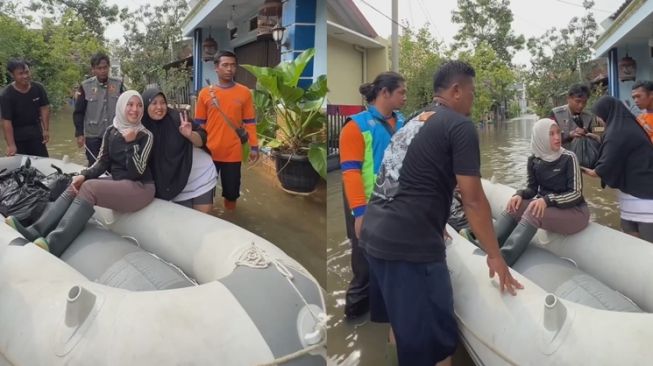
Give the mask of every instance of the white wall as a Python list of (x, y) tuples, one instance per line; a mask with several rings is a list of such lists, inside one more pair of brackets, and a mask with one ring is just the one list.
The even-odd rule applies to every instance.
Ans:
[[(653, 58), (651, 58), (650, 48), (647, 43), (642, 43), (638, 44), (632, 44), (628, 45), (628, 55), (636, 61), (637, 65), (636, 80), (653, 80)], [(619, 85), (619, 98), (632, 104), (633, 104), (631, 96), (632, 87), (635, 81), (628, 81), (624, 82), (618, 81)], [(626, 47), (618, 47), (618, 59), (620, 60), (626, 56)]]

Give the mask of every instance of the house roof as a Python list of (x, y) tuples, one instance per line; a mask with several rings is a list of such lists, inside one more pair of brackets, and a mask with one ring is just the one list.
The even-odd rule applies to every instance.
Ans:
[(626, 8), (632, 1), (633, 0), (625, 0), (621, 5), (614, 13), (609, 16), (610, 19), (614, 21)]
[(335, 15), (338, 19), (337, 23), (346, 28), (371, 38), (376, 38), (378, 35), (374, 29), (356, 5), (353, 0), (327, 0), (328, 11)]
[(645, 0), (625, 0), (613, 14), (608, 17), (605, 32), (603, 32), (595, 43), (593, 48), (596, 49), (595, 57), (604, 57), (611, 48), (622, 46), (632, 43), (646, 42), (651, 38), (652, 30), (650, 24), (653, 23), (653, 2)]

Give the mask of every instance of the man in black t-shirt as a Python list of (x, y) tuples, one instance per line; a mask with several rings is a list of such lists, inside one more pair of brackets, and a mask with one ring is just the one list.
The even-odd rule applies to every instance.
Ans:
[(0, 94), (0, 110), (4, 133), (7, 146), (6, 155), (11, 156), (21, 154), (48, 157), (46, 145), (49, 140), (49, 117), (50, 111), (48, 98), (45, 89), (41, 84), (31, 81), (29, 65), (23, 60), (13, 59), (8, 62), (7, 69), (15, 81), (5, 87)]
[(464, 62), (454, 61), (443, 64), (434, 77), (435, 103), (429, 109), (435, 113), (424, 122), (417, 118), (412, 120), (393, 136), (391, 144), (386, 150), (373, 193), (367, 207), (359, 244), (367, 255), (370, 272), (370, 312), (372, 321), (390, 322), (396, 338), (399, 365), (433, 365), (440, 362), (448, 364), (457, 344), (457, 327), (454, 315), (452, 289), (445, 257), (444, 235), (454, 189), (458, 184), (468, 221), (488, 254), (487, 262), (491, 275), (498, 274), (501, 291), (506, 290), (513, 294), (521, 286), (511, 275), (501, 254), (492, 226), (490, 206), (483, 192), (480, 177), (480, 156), (478, 136), (474, 124), (469, 118), (474, 97), (474, 69)]

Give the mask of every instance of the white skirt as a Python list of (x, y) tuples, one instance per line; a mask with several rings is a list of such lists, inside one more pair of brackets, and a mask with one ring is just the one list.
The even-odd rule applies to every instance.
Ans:
[(653, 223), (653, 199), (641, 199), (620, 191), (618, 193), (620, 210), (622, 219), (630, 221), (649, 223)]
[(201, 149), (193, 146), (193, 153), (192, 166), (186, 186), (184, 188), (172, 201), (176, 202), (185, 201), (199, 196), (213, 189), (217, 183), (217, 173), (211, 156)]

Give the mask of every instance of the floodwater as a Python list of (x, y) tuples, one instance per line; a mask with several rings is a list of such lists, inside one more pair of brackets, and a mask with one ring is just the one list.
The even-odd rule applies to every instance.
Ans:
[[(237, 209), (232, 212), (224, 210), (219, 187), (212, 214), (248, 230), (270, 241), (299, 262), (315, 277), (324, 289), (326, 285), (326, 245), (325, 240), (326, 184), (323, 180), (318, 187), (316, 192), (309, 196), (295, 196), (282, 191), (273, 170), (261, 160), (251, 167), (243, 164), (241, 191)], [(47, 146), (51, 158), (60, 158), (64, 155), (69, 155), (71, 161), (84, 165), (88, 164), (83, 150), (77, 148), (72, 120), (72, 110), (67, 107), (50, 118), (50, 142)], [(3, 137), (0, 146), (0, 153), (4, 156), (6, 145)]]
[[(386, 342), (388, 331), (388, 325), (371, 323), (365, 318), (352, 323), (344, 319), (345, 290), (351, 277), (349, 260), (350, 250), (346, 237), (343, 214), (342, 197), (342, 184), (339, 170), (328, 175), (327, 203), (327, 305), (330, 317), (328, 325), (328, 349), (331, 360), (343, 365), (386, 365)], [(504, 123), (488, 126), (479, 130), (483, 177), (488, 178), (495, 176), (498, 182), (517, 187), (525, 186), (526, 178), (526, 162), (530, 152), (530, 132), (536, 116), (527, 116)], [(619, 230), (619, 216), (615, 192), (609, 189), (602, 191), (598, 180), (584, 176), (584, 195), (592, 214), (592, 220)], [(454, 365), (474, 365), (464, 349), (459, 349), (454, 358)]]

